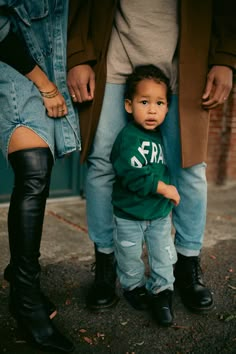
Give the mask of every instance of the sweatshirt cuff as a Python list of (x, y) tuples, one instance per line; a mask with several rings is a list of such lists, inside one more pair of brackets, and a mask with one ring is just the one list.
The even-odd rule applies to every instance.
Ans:
[(159, 180), (159, 178), (155, 177), (153, 181), (152, 192), (151, 190), (152, 194), (157, 194), (157, 188)]

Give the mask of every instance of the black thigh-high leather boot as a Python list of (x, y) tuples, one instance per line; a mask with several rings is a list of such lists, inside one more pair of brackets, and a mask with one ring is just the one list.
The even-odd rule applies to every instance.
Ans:
[[(54, 303), (40, 290), (42, 299), (45, 305), (49, 318), (52, 319), (57, 315), (57, 309)], [(10, 262), (6, 267), (4, 270), (4, 279), (10, 283), (13, 279), (13, 268), (11, 260)], [(10, 292), (9, 305), (9, 309), (13, 317), (16, 317), (16, 309)], [(14, 223), (14, 220), (12, 220), (12, 223)], [(9, 223), (9, 219), (8, 217), (8, 221)]]
[(12, 277), (10, 280), (10, 295), (15, 311), (15, 316), (19, 327), (25, 335), (25, 337), (40, 349), (52, 351), (71, 352), (74, 348), (73, 344), (58, 331), (50, 320), (48, 314), (40, 289), (40, 267), (39, 263), (40, 247), (46, 200), (48, 196), (50, 183), (51, 172), (53, 164), (53, 158), (49, 148), (34, 148), (14, 152), (9, 155), (9, 160), (14, 172), (15, 178), (15, 182), (11, 198), (8, 218), (9, 238), (10, 251), (11, 255)]
[[(15, 195), (19, 193), (17, 185), (13, 190), (8, 216), (9, 243), (10, 248), (10, 252), (13, 258), (15, 253), (17, 254), (17, 247), (15, 234), (17, 230), (16, 224), (16, 220), (19, 215), (17, 211), (16, 213), (15, 206), (16, 200)], [(49, 193), (49, 188), (51, 171), (53, 163), (53, 159), (50, 152), (47, 148), (43, 148), (43, 153), (45, 153), (48, 160), (48, 173), (48, 181), (43, 194), (41, 197), (42, 202), (42, 207), (40, 207), (41, 212), (40, 213), (35, 220), (38, 226), (37, 231), (41, 236), (46, 200)], [(51, 320), (56, 316), (57, 312), (55, 304), (41, 291), (41, 296), (47, 310), (49, 316)], [(7, 266), (4, 271), (4, 279), (10, 283), (13, 278), (13, 272), (12, 259)], [(16, 311), (14, 302), (10, 293), (9, 305), (9, 309), (14, 318), (16, 316)], [(13, 162), (14, 166), (17, 162), (15, 164), (14, 160), (18, 161), (18, 156), (23, 153), (19, 151), (9, 156), (9, 160)], [(24, 150), (24, 154), (34, 151), (36, 155), (37, 153), (36, 151), (42, 150), (37, 148), (38, 149)], [(24, 171), (18, 170), (15, 171), (17, 181), (20, 178), (18, 174)], [(23, 180), (25, 178), (22, 176)]]

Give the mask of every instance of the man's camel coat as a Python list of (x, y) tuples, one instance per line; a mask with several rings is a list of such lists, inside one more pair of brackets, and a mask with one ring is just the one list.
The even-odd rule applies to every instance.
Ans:
[[(209, 120), (209, 112), (201, 108), (201, 98), (205, 87), (208, 70), (211, 65), (225, 65), (232, 68), (236, 68), (236, 0), (179, 0), (179, 14), (180, 32), (178, 48), (179, 54), (179, 119), (181, 139), (182, 161), (182, 167), (188, 167), (206, 161)], [(94, 69), (96, 76), (96, 86), (94, 99), (92, 103), (79, 105), (80, 123), (82, 144), (81, 161), (85, 161), (94, 138), (99, 120), (102, 104), (106, 79), (106, 55), (109, 43), (117, 2), (116, 0), (70, 0), (70, 7), (68, 33), (68, 70), (78, 64), (89, 63)]]

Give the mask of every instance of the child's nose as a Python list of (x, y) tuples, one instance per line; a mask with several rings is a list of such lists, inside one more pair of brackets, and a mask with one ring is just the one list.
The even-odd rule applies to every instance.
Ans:
[(151, 104), (149, 108), (149, 110), (151, 113), (155, 113), (156, 111), (156, 104)]

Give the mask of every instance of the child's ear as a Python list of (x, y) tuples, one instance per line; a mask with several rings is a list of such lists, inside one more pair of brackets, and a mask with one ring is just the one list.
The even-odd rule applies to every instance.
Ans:
[(127, 113), (132, 113), (132, 107), (131, 100), (129, 99), (125, 99), (125, 109)]

